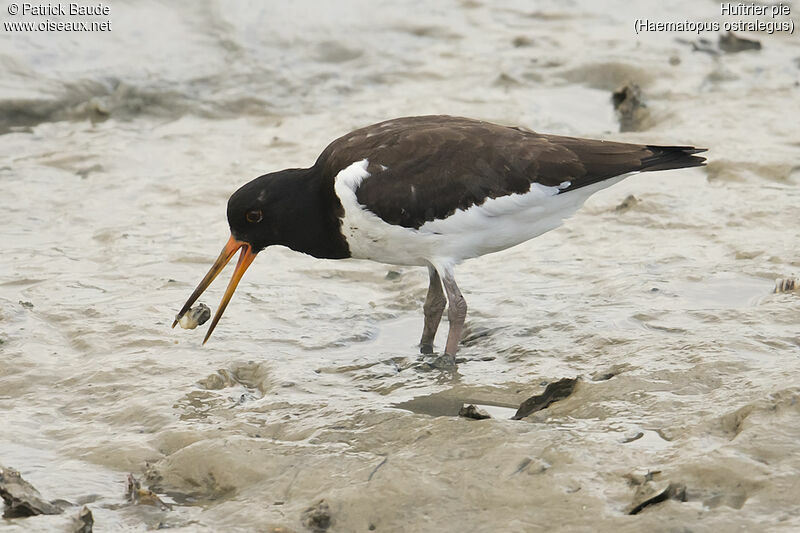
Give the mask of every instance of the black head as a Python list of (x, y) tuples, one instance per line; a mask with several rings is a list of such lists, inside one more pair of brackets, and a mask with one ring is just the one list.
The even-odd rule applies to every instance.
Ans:
[(232, 277), (203, 342), (207, 341), (223, 313), (244, 273), (259, 252), (269, 245), (278, 243), (278, 235), (277, 224), (286, 213), (280, 212), (280, 206), (290, 205), (295, 198), (285, 197), (295, 188), (286, 186), (288, 181), (300, 171), (288, 170), (258, 177), (244, 185), (231, 196), (228, 202), (227, 214), (231, 233), (231, 237), (206, 275), (189, 298), (173, 322), (173, 328), (223, 269), (237, 251), (241, 250), (240, 256)]
[(229, 199), (227, 209), (227, 217), (232, 236), (238, 241), (249, 244), (255, 254), (268, 246), (282, 243), (282, 234), (279, 228), (288, 211), (292, 210), (295, 190), (293, 178), (301, 171), (292, 169), (264, 175), (252, 180), (233, 193)]

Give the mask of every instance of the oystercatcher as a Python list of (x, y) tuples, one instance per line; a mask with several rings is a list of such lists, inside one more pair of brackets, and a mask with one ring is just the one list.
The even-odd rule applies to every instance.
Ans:
[(284, 170), (259, 176), (236, 191), (228, 200), (227, 215), (232, 235), (215, 262), (176, 317), (173, 328), (239, 249), (239, 261), (203, 342), (207, 342), (244, 273), (259, 252), (271, 245), (281, 245), (318, 258), (331, 259), (357, 258), (398, 265), (427, 266), (429, 277), (420, 350), (424, 354), (432, 353), (434, 338), (447, 302), (449, 327), (444, 356), (454, 363), (468, 306), (455, 281), (454, 268), (463, 260), (510, 248), (560, 226), (564, 219), (576, 212), (590, 195), (636, 173), (704, 165), (705, 158), (694, 155), (706, 150), (688, 146), (662, 146), (633, 144), (541, 134), (518, 127), (508, 127), (471, 119), (447, 116), (419, 116), (388, 120), (356, 130), (330, 143), (311, 168)]

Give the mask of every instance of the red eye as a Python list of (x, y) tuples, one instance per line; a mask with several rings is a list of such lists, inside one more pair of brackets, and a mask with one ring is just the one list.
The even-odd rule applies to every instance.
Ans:
[(262, 219), (262, 211), (259, 209), (255, 209), (247, 212), (246, 215), (246, 220), (251, 223), (259, 223)]

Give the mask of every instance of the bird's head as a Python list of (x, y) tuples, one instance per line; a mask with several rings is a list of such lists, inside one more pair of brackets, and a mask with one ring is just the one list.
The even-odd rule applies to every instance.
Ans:
[(213, 265), (194, 291), (176, 317), (172, 325), (173, 328), (223, 269), (235, 254), (240, 251), (239, 259), (234, 272), (202, 344), (207, 341), (220, 319), (242, 277), (259, 252), (271, 244), (275, 244), (277, 222), (274, 218), (273, 204), (279, 200), (275, 185), (281, 173), (263, 175), (244, 185), (231, 196), (228, 202), (227, 215), (231, 236)]

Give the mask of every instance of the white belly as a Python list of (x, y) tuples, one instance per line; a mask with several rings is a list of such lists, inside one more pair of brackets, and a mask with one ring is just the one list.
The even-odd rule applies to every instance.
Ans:
[(466, 259), (510, 248), (560, 226), (564, 220), (576, 212), (593, 193), (619, 182), (630, 174), (623, 175), (558, 195), (559, 188), (533, 184), (530, 191), (487, 200), (481, 205), (457, 211), (446, 218), (427, 222), (418, 229), (408, 228), (387, 223), (358, 203), (355, 192), (362, 181), (371, 175), (366, 170), (368, 163), (365, 159), (349, 166), (338, 174), (335, 181), (335, 191), (344, 209), (341, 228), (353, 258), (366, 259), (397, 265), (419, 265), (449, 263), (457, 263)]

